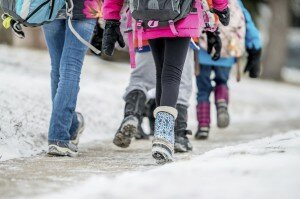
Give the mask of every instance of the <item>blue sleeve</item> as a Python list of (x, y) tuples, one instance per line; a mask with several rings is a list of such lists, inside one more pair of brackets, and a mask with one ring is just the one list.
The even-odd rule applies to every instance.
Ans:
[(255, 25), (249, 12), (245, 7), (242, 2), (241, 0), (238, 0), (241, 8), (245, 17), (246, 25), (246, 39), (245, 37), (246, 43), (246, 48), (251, 49), (256, 48), (254, 49), (258, 49), (262, 48), (262, 45), (260, 33), (256, 26)]

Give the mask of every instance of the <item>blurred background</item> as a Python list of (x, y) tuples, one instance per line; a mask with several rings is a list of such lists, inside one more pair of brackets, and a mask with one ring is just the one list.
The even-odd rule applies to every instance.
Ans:
[[(300, 0), (244, 0), (246, 7), (250, 10), (255, 21), (261, 32), (264, 44), (264, 48), (263, 65), (264, 69), (263, 74), (263, 78), (279, 81), (285, 81), (293, 83), (300, 83), (300, 6)], [(0, 44), (4, 44), (28, 48), (33, 48), (43, 50), (46, 48), (41, 30), (38, 28), (26, 30), (26, 39), (21, 40), (16, 37), (9, 31), (0, 26)]]

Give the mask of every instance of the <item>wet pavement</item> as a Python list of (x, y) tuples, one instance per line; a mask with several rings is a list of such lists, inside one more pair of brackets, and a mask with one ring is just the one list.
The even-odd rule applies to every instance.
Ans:
[[(155, 163), (151, 156), (151, 141), (133, 141), (132, 145), (127, 149), (122, 149), (115, 147), (109, 139), (108, 141), (91, 142), (80, 146), (80, 154), (78, 158), (56, 157), (49, 157), (44, 153), (33, 157), (16, 159), (0, 162), (0, 199), (24, 197), (22, 198), (30, 198), (39, 194), (43, 194), (56, 191), (70, 187), (95, 175), (99, 175), (114, 176), (124, 172), (149, 170), (158, 167)], [(222, 147), (243, 143), (257, 139), (296, 129), (300, 129), (300, 123), (298, 118), (294, 120), (263, 123), (252, 123), (236, 124), (224, 130), (214, 129), (213, 128), (209, 139), (205, 141), (196, 141), (191, 137), (194, 148), (193, 152), (181, 154), (176, 154), (177, 161), (182, 161), (187, 160), (211, 150)]]

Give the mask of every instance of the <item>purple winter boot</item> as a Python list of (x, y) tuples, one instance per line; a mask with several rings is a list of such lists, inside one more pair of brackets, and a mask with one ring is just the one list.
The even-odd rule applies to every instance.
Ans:
[(228, 87), (225, 85), (218, 85), (220, 86), (216, 86), (214, 91), (215, 93), (215, 103), (217, 111), (217, 126), (220, 128), (227, 128), (230, 122), (230, 117), (228, 111), (228, 104), (229, 100)]
[(207, 139), (209, 134), (210, 126), (210, 120), (211, 122), (210, 115), (210, 103), (208, 102), (202, 102), (197, 105), (197, 115), (198, 125), (198, 129), (195, 136), (195, 139)]

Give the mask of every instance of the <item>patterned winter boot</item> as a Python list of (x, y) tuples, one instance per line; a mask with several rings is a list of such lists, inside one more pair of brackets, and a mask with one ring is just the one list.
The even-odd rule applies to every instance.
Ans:
[(207, 139), (209, 134), (210, 126), (210, 103), (208, 102), (202, 102), (197, 105), (197, 113), (198, 127), (198, 131), (196, 132), (195, 139)]
[(180, 152), (187, 152), (192, 150), (193, 149), (192, 145), (187, 136), (188, 135), (192, 135), (192, 133), (189, 129), (188, 131), (187, 128), (188, 107), (184, 105), (178, 104), (177, 104), (176, 108), (178, 112), (178, 116), (175, 122), (175, 146), (174, 144), (175, 153)]
[(174, 161), (173, 155), (174, 153), (174, 133), (175, 121), (177, 117), (177, 111), (175, 108), (167, 106), (160, 106), (155, 109), (154, 113), (155, 121), (155, 125), (154, 138), (152, 144), (152, 155), (156, 160), (158, 164), (163, 164)]
[(215, 103), (217, 111), (217, 126), (220, 128), (227, 128), (230, 122), (230, 117), (228, 111), (228, 101), (229, 97), (228, 92), (228, 87), (225, 85), (219, 85), (218, 87), (217, 85), (214, 91), (215, 91)]
[(125, 111), (124, 118), (116, 134), (115, 135), (113, 142), (115, 145), (124, 148), (130, 147), (129, 146), (133, 137), (137, 134), (141, 119), (144, 109), (146, 101), (146, 96), (143, 91), (138, 90), (134, 90), (127, 95), (125, 99), (126, 102), (125, 107)]

